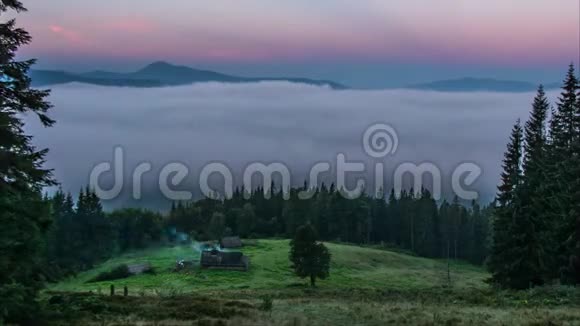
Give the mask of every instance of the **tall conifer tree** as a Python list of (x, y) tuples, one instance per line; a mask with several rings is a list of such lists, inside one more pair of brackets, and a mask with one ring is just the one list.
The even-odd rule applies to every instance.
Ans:
[[(17, 28), (13, 19), (0, 19), (0, 210), (0, 308), (0, 322), (3, 318), (16, 319), (28, 317), (37, 309), (33, 308), (35, 295), (40, 285), (38, 266), (40, 262), (44, 238), (50, 224), (49, 206), (40, 193), (42, 186), (53, 184), (51, 172), (42, 168), (43, 163), (47, 150), (38, 150), (31, 143), (31, 137), (24, 132), (23, 112), (36, 114), (44, 126), (50, 126), (55, 122), (46, 115), (51, 105), (45, 100), (49, 92), (36, 90), (30, 87), (30, 79), (27, 75), (30, 66), (34, 64), (34, 60), (16, 61), (15, 55), (18, 48), (29, 43), (32, 37), (24, 30)], [(0, 17), (5, 18), (9, 11), (22, 12), (26, 10), (19, 0), (0, 0)]]
[(575, 201), (574, 196), (574, 187), (578, 179), (578, 149), (576, 145), (579, 135), (580, 116), (578, 106), (578, 80), (576, 76), (574, 67), (571, 63), (563, 84), (562, 91), (557, 104), (557, 108), (552, 117), (550, 133), (551, 141), (548, 154), (547, 177), (544, 187), (548, 189), (545, 193), (549, 206), (544, 210), (554, 224), (553, 252), (559, 254), (554, 264), (550, 269), (557, 275), (567, 266), (572, 247), (572, 236), (576, 221), (574, 210)]
[(524, 136), (523, 183), (519, 191), (520, 207), (517, 219), (526, 224), (520, 232), (527, 230), (527, 245), (529, 249), (526, 257), (535, 261), (533, 269), (545, 279), (551, 277), (548, 272), (554, 252), (552, 247), (553, 221), (545, 212), (549, 204), (543, 194), (543, 188), (546, 183), (545, 173), (547, 166), (547, 133), (546, 129), (547, 117), (550, 106), (542, 85), (540, 86), (534, 100), (530, 117), (525, 126)]
[(501, 176), (501, 183), (498, 188), (497, 205), (494, 215), (493, 224), (493, 242), (489, 259), (488, 265), (492, 274), (492, 281), (498, 284), (511, 287), (516, 283), (514, 279), (518, 277), (518, 272), (513, 264), (514, 260), (519, 259), (518, 253), (514, 252), (515, 246), (513, 234), (515, 230), (515, 217), (518, 212), (519, 204), (517, 193), (522, 182), (522, 172), (521, 168), (523, 137), (523, 132), (519, 120), (514, 126), (511, 133), (510, 142), (507, 147), (503, 162), (503, 172)]

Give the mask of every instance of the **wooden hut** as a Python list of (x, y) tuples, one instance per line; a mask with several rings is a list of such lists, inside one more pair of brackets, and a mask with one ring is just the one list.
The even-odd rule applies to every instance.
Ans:
[(225, 252), (215, 249), (208, 251), (203, 251), (202, 254), (200, 263), (202, 268), (221, 269), (232, 270), (236, 270), (247, 271), (249, 266), (249, 259), (240, 252)]

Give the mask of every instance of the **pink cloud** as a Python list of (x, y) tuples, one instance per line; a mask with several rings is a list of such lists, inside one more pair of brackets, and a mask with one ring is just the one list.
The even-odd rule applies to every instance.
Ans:
[(62, 37), (68, 41), (74, 43), (84, 43), (85, 41), (81, 35), (77, 32), (58, 25), (50, 25), (49, 27), (50, 31)]
[(49, 25), (50, 30), (55, 33), (62, 33), (64, 30), (64, 28), (60, 26), (51, 25), (50, 27)]

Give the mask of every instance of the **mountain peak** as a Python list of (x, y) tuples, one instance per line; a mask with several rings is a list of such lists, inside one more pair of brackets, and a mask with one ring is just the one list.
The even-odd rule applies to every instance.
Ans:
[(269, 81), (281, 81), (305, 84), (330, 86), (335, 89), (343, 89), (347, 87), (330, 81), (314, 80), (303, 78), (271, 78), (241, 77), (232, 75), (228, 75), (208, 70), (201, 70), (183, 66), (176, 65), (163, 61), (157, 61), (148, 65), (137, 71), (129, 73), (118, 73), (102, 71), (97, 71), (81, 74), (72, 74), (61, 72), (50, 71), (46, 72), (39, 71), (34, 73), (34, 81), (38, 84), (48, 85), (53, 84), (60, 84), (74, 81), (100, 85), (122, 86), (133, 85), (136, 87), (147, 87), (181, 85), (185, 85), (202, 82), (212, 82), (235, 83)]
[(165, 61), (155, 61), (145, 67), (174, 67), (176, 66)]
[(180, 67), (164, 61), (156, 61), (146, 66), (139, 71), (159, 71), (170, 70), (181, 69), (188, 68), (186, 67)]

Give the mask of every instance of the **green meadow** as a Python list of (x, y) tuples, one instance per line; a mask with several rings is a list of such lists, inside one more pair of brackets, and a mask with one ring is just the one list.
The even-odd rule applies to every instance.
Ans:
[[(382, 249), (330, 243), (326, 243), (332, 255), (331, 273), (328, 279), (317, 282), (318, 286), (313, 289), (308, 286), (308, 282), (292, 275), (288, 260), (289, 240), (260, 240), (241, 249), (250, 259), (250, 268), (248, 272), (209, 270), (201, 269), (196, 266), (188, 270), (176, 272), (174, 268), (178, 259), (199, 260), (199, 253), (190, 246), (161, 247), (128, 253), (109, 260), (93, 269), (52, 285), (45, 291), (44, 300), (54, 314), (50, 319), (66, 324), (133, 325), (370, 325), (402, 324), (429, 325), (580, 325), (580, 294), (577, 289), (557, 286), (540, 288), (526, 291), (504, 291), (491, 288), (485, 281), (490, 275), (480, 267), (461, 262), (434, 260)], [(120, 264), (150, 263), (156, 272), (118, 280), (93, 283), (89, 281), (101, 272), (109, 271)], [(109, 291), (112, 284), (116, 289), (116, 296), (110, 296)], [(125, 285), (129, 292), (127, 297), (122, 295)]]
[[(250, 268), (248, 272), (236, 271), (204, 270), (197, 268), (180, 272), (174, 272), (176, 261), (181, 259), (192, 260), (199, 260), (199, 253), (190, 246), (180, 246), (160, 248), (137, 251), (113, 258), (93, 269), (50, 287), (54, 291), (108, 291), (111, 284), (120, 289), (126, 285), (130, 291), (149, 291), (173, 289), (184, 293), (197, 291), (250, 289), (255, 290), (280, 290), (307, 285), (307, 280), (302, 280), (292, 274), (288, 260), (289, 240), (260, 240), (254, 245), (244, 247), (241, 251), (250, 258)], [(346, 289), (350, 288), (369, 289), (418, 290), (447, 285), (447, 262), (417, 257), (385, 250), (338, 244), (326, 243), (332, 255), (331, 274), (330, 278), (317, 282), (320, 289)], [(486, 286), (483, 281), (488, 275), (481, 268), (464, 263), (452, 262), (450, 268), (451, 281), (453, 285), (463, 288), (482, 288)], [(119, 280), (94, 283), (87, 282), (98, 274), (122, 264), (150, 263), (156, 274), (143, 274)]]

